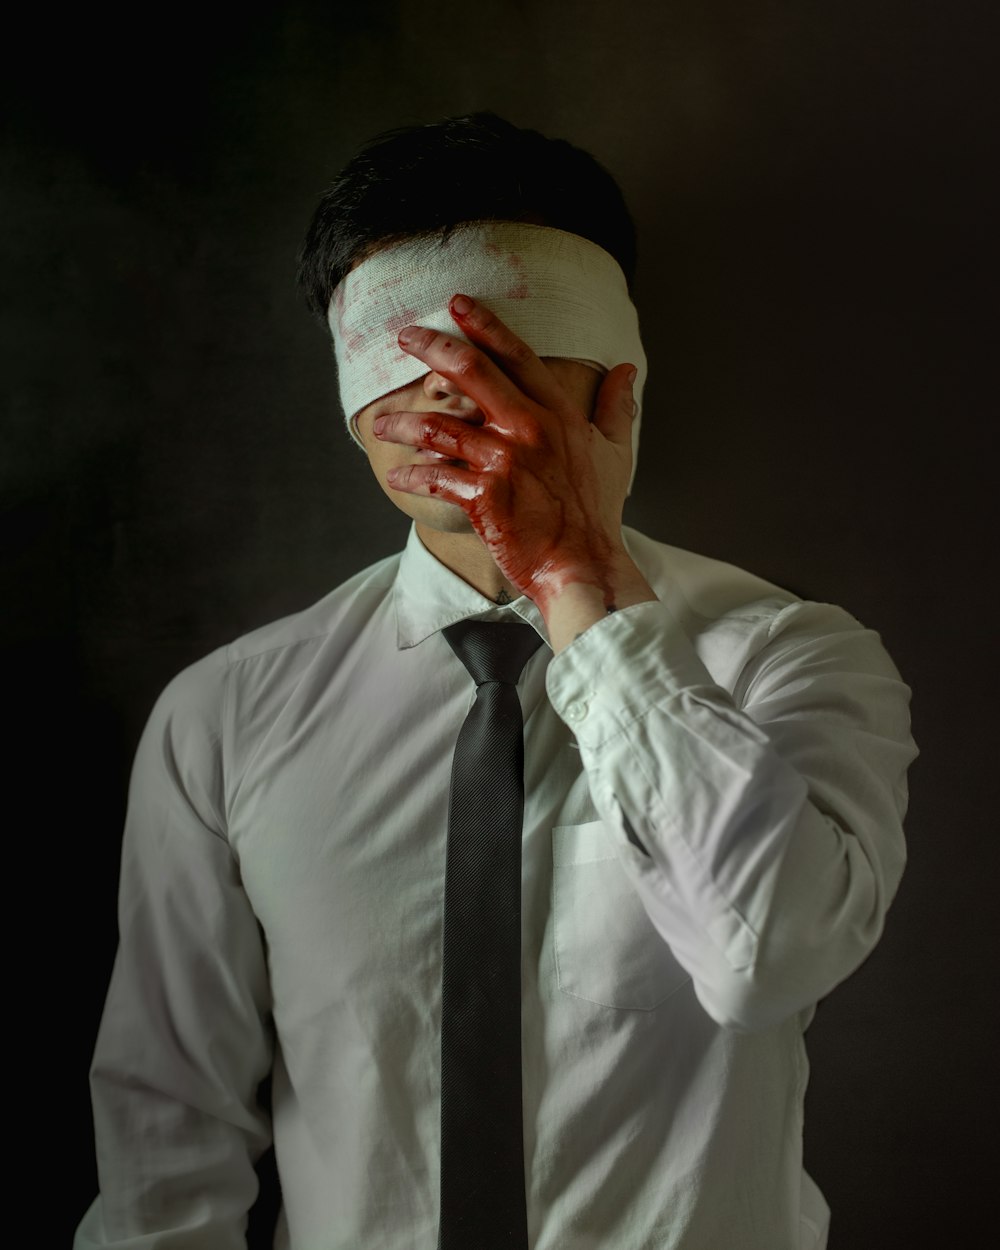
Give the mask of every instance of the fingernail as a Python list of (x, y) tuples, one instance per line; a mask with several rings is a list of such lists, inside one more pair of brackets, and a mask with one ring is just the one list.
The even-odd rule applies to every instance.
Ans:
[(637, 368), (633, 365), (630, 369), (628, 380), (630, 386), (633, 385), (637, 377)]
[(373, 424), (373, 429), (375, 434), (377, 435), (381, 434), (385, 427), (386, 422), (384, 416), (377, 416)]
[(400, 345), (405, 345), (411, 341), (415, 333), (415, 327), (405, 327), (398, 332), (397, 340)]
[(398, 472), (397, 468), (393, 467), (388, 469), (386, 473), (386, 479), (391, 485), (396, 479)]
[(457, 294), (452, 298), (451, 305), (452, 311), (460, 316), (467, 316), (474, 309), (474, 303), (470, 298), (462, 294)]

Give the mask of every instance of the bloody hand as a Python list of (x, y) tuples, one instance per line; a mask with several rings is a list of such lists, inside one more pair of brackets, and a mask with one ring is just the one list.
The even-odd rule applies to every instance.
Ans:
[(441, 498), (463, 508), (505, 578), (542, 608), (569, 585), (580, 584), (600, 588), (607, 608), (613, 606), (616, 569), (631, 565), (621, 539), (621, 516), (630, 476), (633, 366), (621, 363), (609, 372), (598, 391), (593, 419), (574, 402), (536, 354), (485, 307), (463, 296), (453, 297), (450, 314), (472, 344), (427, 328), (407, 327), (399, 333), (400, 347), (451, 381), (476, 404), (484, 419), (477, 425), (446, 413), (392, 412), (377, 418), (373, 433), (385, 441), (429, 449), (451, 458), (438, 464), (410, 465), (391, 470), (387, 478), (393, 489)]

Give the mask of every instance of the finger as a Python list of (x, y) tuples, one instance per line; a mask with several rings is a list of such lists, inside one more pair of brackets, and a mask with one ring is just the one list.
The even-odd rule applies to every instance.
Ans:
[[(525, 435), (542, 410), (479, 348), (458, 338), (425, 327), (411, 326), (400, 331), (398, 340), (402, 349), (451, 381), (480, 408), (487, 420), (505, 433)], [(529, 413), (528, 404), (535, 410)]]
[(633, 387), (637, 372), (632, 364), (621, 364), (614, 367), (603, 379), (596, 400), (593, 424), (611, 443), (631, 446), (631, 430), (635, 410)]
[(452, 458), (462, 460), (477, 468), (487, 467), (495, 461), (501, 450), (497, 436), (481, 426), (443, 412), (413, 412), (400, 411), (382, 414), (376, 418), (373, 427), (374, 435), (382, 441), (435, 451)]
[(546, 408), (551, 408), (566, 400), (562, 390), (542, 361), (526, 343), (510, 330), (502, 320), (486, 306), (463, 294), (456, 294), (450, 302), (449, 310), (456, 323), (471, 340), (487, 352), (506, 374), (517, 382), (522, 392)]
[(476, 472), (453, 465), (436, 465), (410, 465), (393, 467), (386, 472), (386, 479), (391, 487), (402, 492), (433, 497), (456, 504), (467, 511), (483, 493), (482, 481)]

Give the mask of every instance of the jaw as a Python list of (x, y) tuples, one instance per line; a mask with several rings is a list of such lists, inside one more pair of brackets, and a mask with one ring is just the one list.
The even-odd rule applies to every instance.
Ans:
[(423, 531), (451, 535), (465, 535), (478, 537), (466, 513), (457, 505), (434, 500), (420, 500), (428, 506), (415, 509), (411, 514), (417, 523), (418, 532), (423, 538)]

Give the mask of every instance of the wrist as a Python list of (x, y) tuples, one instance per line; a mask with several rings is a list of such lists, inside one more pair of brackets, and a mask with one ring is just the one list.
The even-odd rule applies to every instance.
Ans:
[(554, 653), (560, 651), (588, 628), (617, 610), (655, 600), (657, 596), (631, 558), (623, 551), (619, 557), (602, 565), (561, 570), (559, 576), (547, 578), (544, 591), (535, 600), (544, 617)]

